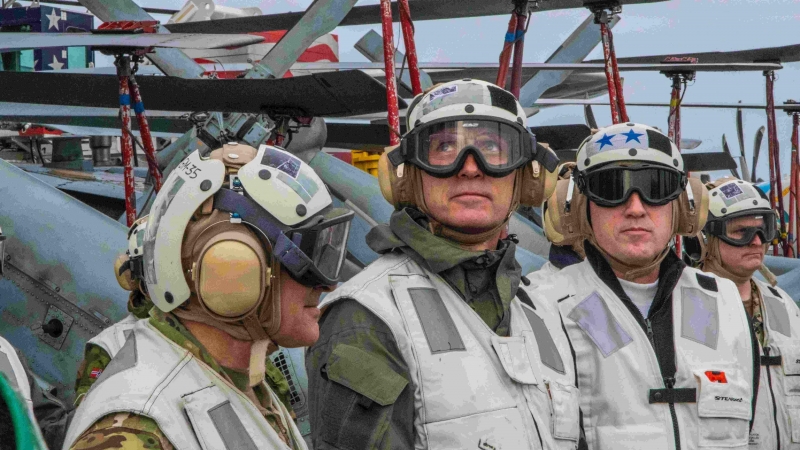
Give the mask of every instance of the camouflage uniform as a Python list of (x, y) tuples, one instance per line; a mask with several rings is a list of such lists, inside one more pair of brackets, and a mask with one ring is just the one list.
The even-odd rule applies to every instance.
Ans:
[[(363, 398), (351, 390), (329, 381), (326, 375), (326, 366), (334, 348), (341, 344), (361, 349), (363, 371), (385, 374), (362, 382), (369, 385), (355, 387), (360, 392), (376, 392), (390, 379), (411, 379), (406, 365), (387, 325), (355, 300), (343, 300), (326, 309), (320, 321), (320, 339), (307, 351), (306, 364), (309, 380), (310, 416), (314, 449), (412, 449), (414, 445), (414, 402), (412, 389), (404, 389), (392, 404), (383, 406)], [(509, 240), (501, 240), (495, 251), (475, 252), (466, 250), (429, 232), (426, 217), (417, 210), (408, 208), (392, 214), (390, 226), (380, 225), (369, 232), (367, 242), (378, 254), (398, 250), (404, 252), (420, 264), (443, 277), (496, 334), (508, 336), (510, 319), (509, 306), (519, 287), (521, 269), (515, 258), (515, 244)], [(342, 402), (357, 403), (343, 416), (332, 413), (340, 410)]]
[[(112, 358), (104, 349), (88, 342), (85, 349), (84, 359), (79, 366), (75, 383), (76, 394), (75, 407), (79, 405), (91, 387), (110, 362)], [(272, 362), (268, 356), (266, 362), (266, 381), (294, 417), (294, 413), (290, 403), (290, 389), (287, 381), (278, 368)], [(147, 296), (142, 295), (139, 289), (135, 289), (130, 295), (127, 307), (129, 312), (139, 319), (145, 319), (149, 317), (149, 312), (154, 306)]]
[[(102, 418), (85, 431), (69, 449), (73, 450), (96, 449), (143, 449), (170, 450), (174, 448), (159, 428), (155, 421), (147, 417), (130, 413), (114, 413)], [(151, 324), (160, 332), (170, 340), (187, 350), (246, 394), (261, 411), (268, 422), (283, 440), (293, 447), (287, 427), (281, 419), (279, 408), (269, 402), (269, 395), (258, 386), (254, 387), (250, 396), (247, 387), (248, 375), (221, 367), (204, 347), (174, 315), (162, 312), (157, 308), (152, 308), (149, 313)]]

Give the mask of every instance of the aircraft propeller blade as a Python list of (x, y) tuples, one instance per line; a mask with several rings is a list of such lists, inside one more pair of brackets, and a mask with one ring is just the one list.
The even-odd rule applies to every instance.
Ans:
[[(722, 148), (725, 153), (732, 158), (732, 156), (728, 145), (727, 142), (725, 134), (723, 134), (722, 137)], [(737, 178), (741, 178), (739, 177), (738, 170), (734, 167), (730, 169), (730, 170), (733, 176)]]
[(588, 105), (584, 105), (584, 112), (585, 122), (587, 126), (591, 129), (597, 129), (599, 128), (591, 107), (591, 105), (586, 104)]
[(761, 145), (765, 131), (765, 127), (761, 126), (758, 130), (755, 136), (754, 143), (753, 166), (751, 175), (751, 179), (754, 183), (757, 180), (756, 175), (756, 169)]
[(740, 151), (740, 155), (739, 159), (742, 172), (743, 179), (748, 182), (751, 181), (750, 176), (750, 172), (747, 165), (745, 148), (744, 144), (743, 121), (743, 113), (741, 109), (737, 109), (736, 117), (737, 135), (739, 143)]

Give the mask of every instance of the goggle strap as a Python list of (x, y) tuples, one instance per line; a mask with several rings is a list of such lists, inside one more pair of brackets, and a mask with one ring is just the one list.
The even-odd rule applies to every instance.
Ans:
[(261, 207), (254, 201), (229, 189), (222, 188), (214, 196), (214, 207), (222, 211), (239, 214), (242, 220), (251, 224), (260, 230), (274, 245), (273, 254), (283, 266), (297, 276), (301, 276), (309, 267), (311, 261), (287, 235), (261, 212)]
[(570, 176), (569, 182), (567, 190), (567, 195), (565, 203), (565, 213), (569, 213), (570, 212), (573, 193), (574, 185), (575, 183), (574, 176)]

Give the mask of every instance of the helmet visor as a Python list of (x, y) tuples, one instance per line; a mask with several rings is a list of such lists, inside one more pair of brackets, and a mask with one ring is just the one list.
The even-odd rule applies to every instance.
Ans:
[(680, 196), (684, 189), (684, 181), (683, 174), (675, 170), (653, 166), (631, 167), (617, 167), (602, 169), (583, 175), (585, 180), (584, 191), (588, 198), (599, 206), (613, 207), (623, 204), (627, 201), (633, 192), (637, 192), (642, 200), (647, 204), (657, 206), (666, 204)]
[(760, 243), (764, 244), (770, 242), (775, 238), (777, 233), (776, 216), (773, 212), (764, 212), (766, 213), (753, 214), (713, 221), (709, 227), (709, 233), (718, 237), (725, 242), (733, 246), (741, 247), (750, 245), (757, 235), (760, 239)]
[(415, 129), (405, 140), (405, 151), (408, 156), (408, 161), (434, 176), (445, 177), (453, 176), (462, 168), (468, 154), (472, 154), (482, 171), (488, 175), (496, 177), (506, 176), (514, 170), (530, 160), (533, 153), (533, 135), (524, 127), (494, 120), (472, 118), (461, 120), (448, 120), (436, 122)]

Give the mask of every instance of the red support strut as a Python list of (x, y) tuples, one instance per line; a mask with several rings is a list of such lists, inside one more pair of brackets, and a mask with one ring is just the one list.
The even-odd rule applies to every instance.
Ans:
[(399, 109), (397, 97), (395, 74), (395, 61), (393, 45), (393, 30), (391, 4), (391, 0), (381, 0), (382, 27), (385, 71), (387, 96), (388, 124), (390, 128), (390, 145), (394, 146), (400, 144), (400, 132)]
[[(787, 231), (784, 214), (783, 193), (779, 157), (780, 155), (775, 116), (774, 99), (774, 85), (775, 75), (773, 71), (764, 72), (766, 79), (766, 91), (767, 103), (766, 107), (770, 173), (770, 197), (771, 207), (777, 210), (780, 217), (780, 229), (779, 242), (783, 242), (784, 255), (788, 254), (788, 245), (785, 238), (785, 234)], [(773, 248), (774, 255), (778, 255), (778, 246), (776, 243)]]
[(681, 89), (681, 77), (675, 74), (672, 78), (673, 82), (672, 87), (670, 103), (670, 111), (668, 119), (668, 136), (673, 142), (680, 149), (681, 130), (680, 115)]
[(126, 216), (128, 228), (132, 225), (136, 219), (136, 203), (133, 172), (132, 162), (133, 152), (132, 136), (127, 131), (131, 129), (130, 106), (130, 96), (128, 84), (128, 79), (130, 75), (130, 60), (128, 56), (119, 56), (115, 62), (117, 67), (117, 71), (119, 82), (119, 91), (120, 113), (122, 124), (121, 144), (122, 152), (125, 195)]
[(512, 56), (516, 33), (517, 19), (517, 13), (512, 13), (509, 21), (508, 28), (504, 41), (503, 49), (501, 52), (499, 60), (499, 69), (495, 84), (504, 89), (506, 85), (510, 61)]
[(149, 168), (150, 173), (153, 178), (155, 192), (158, 192), (162, 185), (162, 177), (156, 160), (155, 151), (149, 125), (142, 100), (137, 83), (133, 74), (131, 74), (128, 79), (129, 87), (133, 101), (133, 106), (137, 119), (145, 151), (145, 154)]
[(604, 53), (605, 70), (610, 100), (612, 122), (615, 124), (629, 121), (625, 105), (622, 85), (619, 73), (613, 41), (613, 35), (609, 26), (608, 27), (609, 16), (605, 10), (595, 11), (595, 23), (599, 23)]
[(795, 246), (795, 237), (799, 235), (795, 228), (800, 223), (797, 219), (796, 214), (800, 212), (800, 203), (798, 203), (798, 147), (798, 124), (800, 124), (800, 116), (796, 113), (792, 113), (792, 134), (791, 143), (792, 145), (790, 171), (791, 175), (790, 182), (790, 194), (788, 240), (788, 244), (789, 248), (792, 252), (792, 257), (797, 257), (799, 251)]
[(527, 16), (525, 10), (518, 10), (514, 13), (517, 17), (514, 48), (513, 66), (512, 68), (510, 92), (518, 99), (521, 91), (522, 69), (524, 45), (524, 38), (526, 30)]
[(408, 63), (413, 94), (416, 96), (422, 93), (422, 89), (420, 81), (420, 76), (419, 67), (414, 37), (414, 29), (409, 7), (408, 0), (398, 0), (400, 19)]

